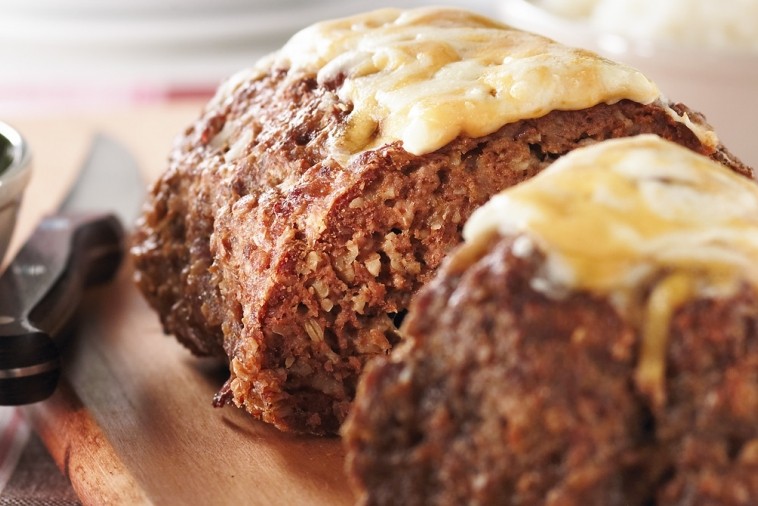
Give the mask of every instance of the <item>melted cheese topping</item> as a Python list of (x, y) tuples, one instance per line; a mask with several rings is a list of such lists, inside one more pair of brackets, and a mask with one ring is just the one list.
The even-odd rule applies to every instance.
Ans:
[[(694, 297), (723, 297), (732, 295), (744, 281), (758, 287), (758, 186), (753, 182), (698, 154), (652, 135), (643, 136), (608, 141), (574, 151), (560, 159), (538, 176), (498, 195), (474, 213), (464, 228), (465, 241), (475, 243), (494, 232), (505, 234), (524, 234), (523, 238), (545, 254), (545, 264), (533, 283), (534, 288), (556, 298), (571, 291), (585, 291), (608, 297), (616, 306), (644, 334), (637, 377), (638, 386), (662, 403), (666, 339), (671, 318), (677, 308)], [(653, 291), (647, 301), (641, 300), (643, 290), (653, 285)], [(531, 250), (521, 245), (515, 252)]]
[(758, 185), (705, 157), (653, 135), (613, 140), (576, 150), (561, 158), (538, 176), (498, 195), (472, 215), (464, 230), (465, 240), (471, 241), (494, 230), (509, 234), (526, 232), (548, 256), (546, 282), (553, 288), (563, 287), (607, 294), (616, 290), (633, 288), (649, 275), (662, 269), (698, 271), (709, 280), (708, 287), (721, 292), (735, 280), (747, 276), (758, 285), (758, 271), (755, 260), (758, 256)]
[(645, 104), (655, 101), (660, 95), (658, 88), (638, 71), (583, 50), (569, 48), (542, 37), (510, 28), (478, 15), (457, 9), (427, 8), (406, 11), (387, 9), (313, 25), (296, 34), (278, 53), (260, 63), (258, 69), (272, 67), (289, 69), (295, 76), (299, 73), (316, 74), (320, 84), (339, 83), (337, 93), (342, 101), (353, 104), (347, 128), (334, 139), (333, 149), (339, 153), (352, 154), (398, 140), (402, 140), (405, 150), (415, 154), (429, 153), (443, 146), (461, 134), (474, 137), (484, 136), (511, 122), (541, 116), (553, 110), (577, 110), (626, 99)]

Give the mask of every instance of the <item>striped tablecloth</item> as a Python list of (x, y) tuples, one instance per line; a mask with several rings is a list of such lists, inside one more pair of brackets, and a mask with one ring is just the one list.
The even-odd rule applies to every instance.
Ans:
[(0, 407), (0, 506), (63, 506), (76, 505), (80, 503), (68, 479), (62, 474), (37, 436), (33, 434), (19, 410), (9, 407)]

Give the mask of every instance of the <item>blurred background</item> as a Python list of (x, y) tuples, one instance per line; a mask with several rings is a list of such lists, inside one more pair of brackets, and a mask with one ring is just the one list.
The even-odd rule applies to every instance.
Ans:
[[(432, 4), (454, 4), (446, 1), (402, 0), (388, 3), (364, 0), (0, 0), (0, 116), (18, 112), (48, 111), (52, 108), (88, 107), (114, 103), (189, 97), (207, 94), (225, 77), (252, 64), (261, 56), (278, 48), (296, 31), (316, 21), (352, 14), (385, 6), (408, 7)], [(465, 2), (469, 9), (495, 13), (488, 1)]]
[(391, 2), (363, 0), (0, 0), (0, 117), (97, 107), (208, 96), (223, 78), (254, 63), (261, 56), (279, 47), (296, 31), (316, 21), (388, 6), (404, 8), (427, 5), (456, 5), (486, 14), (518, 27), (544, 34), (568, 44), (588, 48), (637, 67), (655, 80), (667, 97), (705, 113), (729, 146), (751, 164), (758, 165), (758, 143), (753, 140), (752, 123), (758, 112), (758, 0), (521, 0), (398, 0)]

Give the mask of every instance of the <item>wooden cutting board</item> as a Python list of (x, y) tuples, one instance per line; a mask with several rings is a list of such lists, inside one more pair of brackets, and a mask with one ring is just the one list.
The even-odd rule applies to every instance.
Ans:
[[(85, 504), (155, 504), (338, 505), (354, 503), (343, 469), (344, 453), (339, 439), (289, 435), (256, 421), (234, 407), (212, 408), (211, 398), (228, 374), (223, 364), (195, 358), (172, 338), (162, 334), (157, 318), (132, 285), (130, 264), (125, 264), (113, 284), (90, 291), (84, 301), (77, 333), (67, 345), (63, 382), (51, 399), (22, 409)], [(30, 140), (35, 152), (35, 173), (11, 250), (15, 250), (42, 214), (54, 208), (73, 179), (94, 131), (106, 130), (132, 148), (145, 170), (145, 180), (151, 180), (162, 170), (172, 137), (197, 114), (198, 103), (123, 111), (106, 116), (96, 115), (72, 120), (64, 115), (54, 118), (12, 121)]]
[(131, 270), (127, 264), (114, 284), (91, 292), (85, 299), (78, 333), (70, 343), (65, 363), (65, 382), (50, 400), (24, 409), (84, 503), (228, 504), (273, 505), (332, 505), (353, 503), (342, 469), (344, 455), (339, 439), (288, 435), (250, 418), (234, 407), (213, 409), (210, 398), (226, 377), (225, 365), (194, 358), (171, 338), (162, 335), (156, 316), (149, 309), (131, 284)]

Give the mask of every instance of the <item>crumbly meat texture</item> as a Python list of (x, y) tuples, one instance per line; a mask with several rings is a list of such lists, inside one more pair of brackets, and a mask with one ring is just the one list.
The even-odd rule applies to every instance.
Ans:
[[(691, 131), (657, 104), (643, 105), (628, 101), (577, 111), (554, 111), (543, 117), (511, 123), (483, 138), (458, 138), (438, 151), (420, 156), (407, 153), (398, 142), (358, 155), (344, 166), (329, 155), (329, 135), (344, 128), (352, 105), (340, 102), (336, 94), (337, 82), (318, 83), (312, 75), (294, 79), (284, 70), (241, 84), (227, 100), (211, 105), (177, 141), (167, 172), (155, 184), (137, 227), (133, 249), (137, 284), (160, 316), (164, 327), (195, 353), (229, 358), (231, 377), (218, 396), (219, 403), (231, 401), (284, 430), (322, 434), (336, 432), (347, 413), (361, 368), (372, 356), (386, 354), (400, 338), (392, 319), (405, 311), (412, 295), (429, 279), (447, 252), (461, 240), (461, 227), (472, 211), (496, 192), (532, 176), (560, 156), (577, 147), (609, 138), (653, 132), (711, 157), (746, 175), (751, 171), (721, 147), (715, 150), (703, 145)], [(678, 104), (675, 109), (702, 123), (701, 117)]]
[(556, 301), (532, 290), (530, 280), (541, 262), (540, 254), (524, 259), (513, 256), (511, 239), (497, 236), (485, 249), (456, 257), (420, 292), (404, 324), (407, 340), (388, 357), (380, 358), (368, 365), (343, 433), (348, 455), (348, 469), (362, 505), (557, 504), (568, 506), (719, 505), (730, 506), (758, 504), (758, 301), (753, 291), (745, 289), (729, 300), (695, 300), (677, 311), (671, 324), (666, 363), (666, 403), (659, 407), (635, 387), (633, 376), (638, 359), (639, 335), (606, 301), (580, 292)]

